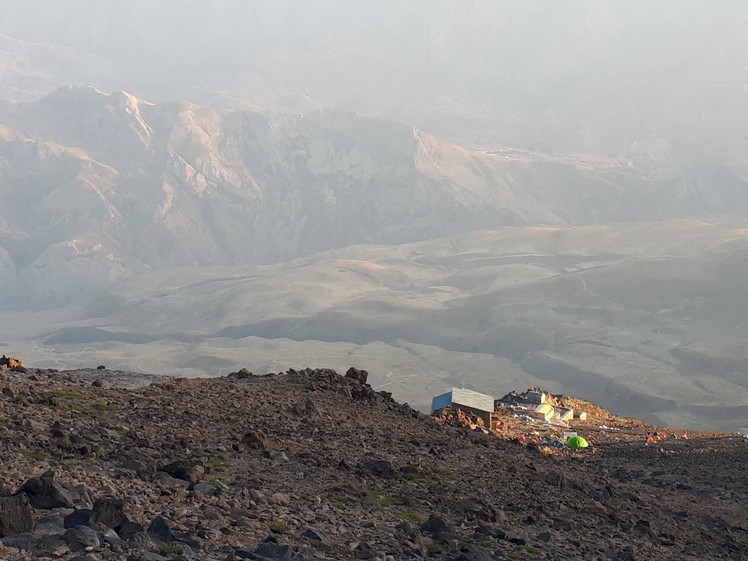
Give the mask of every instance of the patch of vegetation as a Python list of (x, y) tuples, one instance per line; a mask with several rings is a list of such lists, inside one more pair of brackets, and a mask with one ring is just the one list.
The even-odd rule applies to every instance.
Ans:
[(79, 391), (73, 390), (48, 390), (42, 392), (42, 396), (46, 399), (54, 397), (55, 398), (71, 399), (76, 398), (82, 398), (83, 394)]
[(204, 465), (208, 468), (207, 472), (214, 474), (217, 472), (223, 472), (230, 468), (231, 464), (227, 460), (226, 454), (220, 453), (208, 458)]
[(91, 414), (99, 414), (103, 412), (111, 411), (116, 408), (107, 399), (97, 399), (92, 401), (90, 395), (80, 391), (74, 390), (48, 390), (41, 393), (43, 398), (58, 408), (74, 413)]
[(178, 555), (183, 553), (183, 546), (176, 542), (171, 542), (169, 543), (162, 544), (158, 547), (160, 555)]
[(443, 547), (438, 543), (434, 540), (430, 538), (424, 538), (423, 542), (427, 550), (431, 553), (437, 553), (443, 551)]
[(337, 494), (332, 497), (332, 502), (340, 506), (349, 505), (354, 502), (354, 498), (348, 495), (341, 494)]
[(47, 461), (50, 459), (50, 455), (42, 451), (38, 450), (33, 450), (25, 449), (20, 452), (27, 458), (37, 461)]
[(434, 478), (425, 475), (420, 473), (406, 473), (403, 477), (405, 480), (416, 483), (425, 483), (434, 482)]
[(419, 513), (413, 512), (405, 512), (397, 515), (397, 518), (404, 521), (420, 524), (424, 522), (429, 518)]
[(528, 545), (517, 545), (515, 550), (509, 553), (508, 555), (510, 559), (527, 559), (533, 556), (539, 556), (543, 555), (541, 550), (532, 546)]
[(291, 533), (291, 527), (287, 524), (283, 522), (279, 521), (275, 521), (269, 524), (269, 528), (273, 533), (282, 534), (287, 534)]
[(382, 496), (379, 500), (382, 507), (384, 508), (392, 506), (402, 506), (405, 504), (401, 498), (397, 497)]
[(106, 411), (110, 411), (114, 410), (114, 406), (106, 400), (100, 399), (92, 403), (86, 404), (82, 404), (81, 412), (92, 413), (97, 413)]

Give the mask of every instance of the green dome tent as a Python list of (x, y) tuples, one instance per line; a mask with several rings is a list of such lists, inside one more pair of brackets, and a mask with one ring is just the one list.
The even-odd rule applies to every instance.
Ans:
[(589, 446), (589, 445), (585, 438), (578, 436), (574, 436), (566, 439), (566, 445), (570, 448), (585, 448)]

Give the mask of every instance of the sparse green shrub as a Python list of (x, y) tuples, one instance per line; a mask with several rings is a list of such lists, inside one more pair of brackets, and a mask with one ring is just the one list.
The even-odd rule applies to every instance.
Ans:
[(415, 512), (405, 512), (397, 515), (398, 519), (409, 522), (414, 523), (420, 524), (426, 521), (428, 518), (425, 516)]
[(291, 531), (291, 527), (287, 524), (283, 522), (279, 521), (275, 521), (269, 524), (269, 528), (273, 533), (282, 534), (289, 534)]
[(176, 542), (171, 542), (169, 543), (162, 544), (158, 547), (160, 555), (178, 555), (183, 553), (183, 546)]
[(542, 551), (532, 546), (528, 545), (519, 545), (511, 552), (508, 555), (510, 559), (527, 559), (533, 556), (537, 556), (542, 555)]

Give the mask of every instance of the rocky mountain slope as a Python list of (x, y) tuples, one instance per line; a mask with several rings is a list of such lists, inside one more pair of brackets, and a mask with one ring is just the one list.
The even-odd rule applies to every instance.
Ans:
[(109, 281), (141, 272), (190, 265), (233, 265), (281, 261), (319, 251), (360, 243), (399, 243), (508, 224), (580, 224), (627, 220), (650, 220), (748, 210), (748, 193), (742, 180), (723, 166), (699, 166), (671, 178), (652, 178), (625, 160), (564, 160), (546, 156), (508, 152), (472, 152), (403, 125), (330, 110), (295, 116), (277, 116), (239, 111), (222, 111), (187, 103), (152, 104), (123, 92), (108, 95), (91, 88), (64, 88), (36, 103), (0, 105), (0, 191), (4, 211), (0, 234), (4, 306), (19, 308), (72, 304)]
[(610, 437), (598, 430), (591, 449), (554, 452), (439, 423), (369, 388), (360, 370), (343, 377), (329, 370), (309, 370), (256, 377), (242, 370), (227, 378), (192, 380), (136, 376), (105, 370), (66, 372), (32, 370), (1, 375), (0, 441), (3, 447), (0, 507), (0, 557), (22, 560), (49, 557), (80, 561), (126, 559), (215, 561), (227, 559), (454, 559), (483, 561), (493, 559), (748, 559), (748, 533), (743, 512), (748, 490), (740, 474), (748, 452), (745, 439), (689, 432), (690, 439), (645, 446), (646, 432), (661, 428), (627, 423), (638, 428), (622, 441), (614, 416), (607, 417)]

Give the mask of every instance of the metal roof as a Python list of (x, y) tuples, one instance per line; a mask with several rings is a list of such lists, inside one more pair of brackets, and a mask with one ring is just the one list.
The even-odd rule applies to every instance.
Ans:
[(453, 388), (448, 392), (435, 396), (432, 400), (431, 413), (441, 408), (453, 405), (460, 405), (482, 411), (494, 413), (494, 397), (467, 389)]
[(451, 397), (452, 403), (469, 407), (479, 410), (490, 412), (494, 412), (494, 398), (491, 396), (467, 389), (453, 388), (451, 392)]

